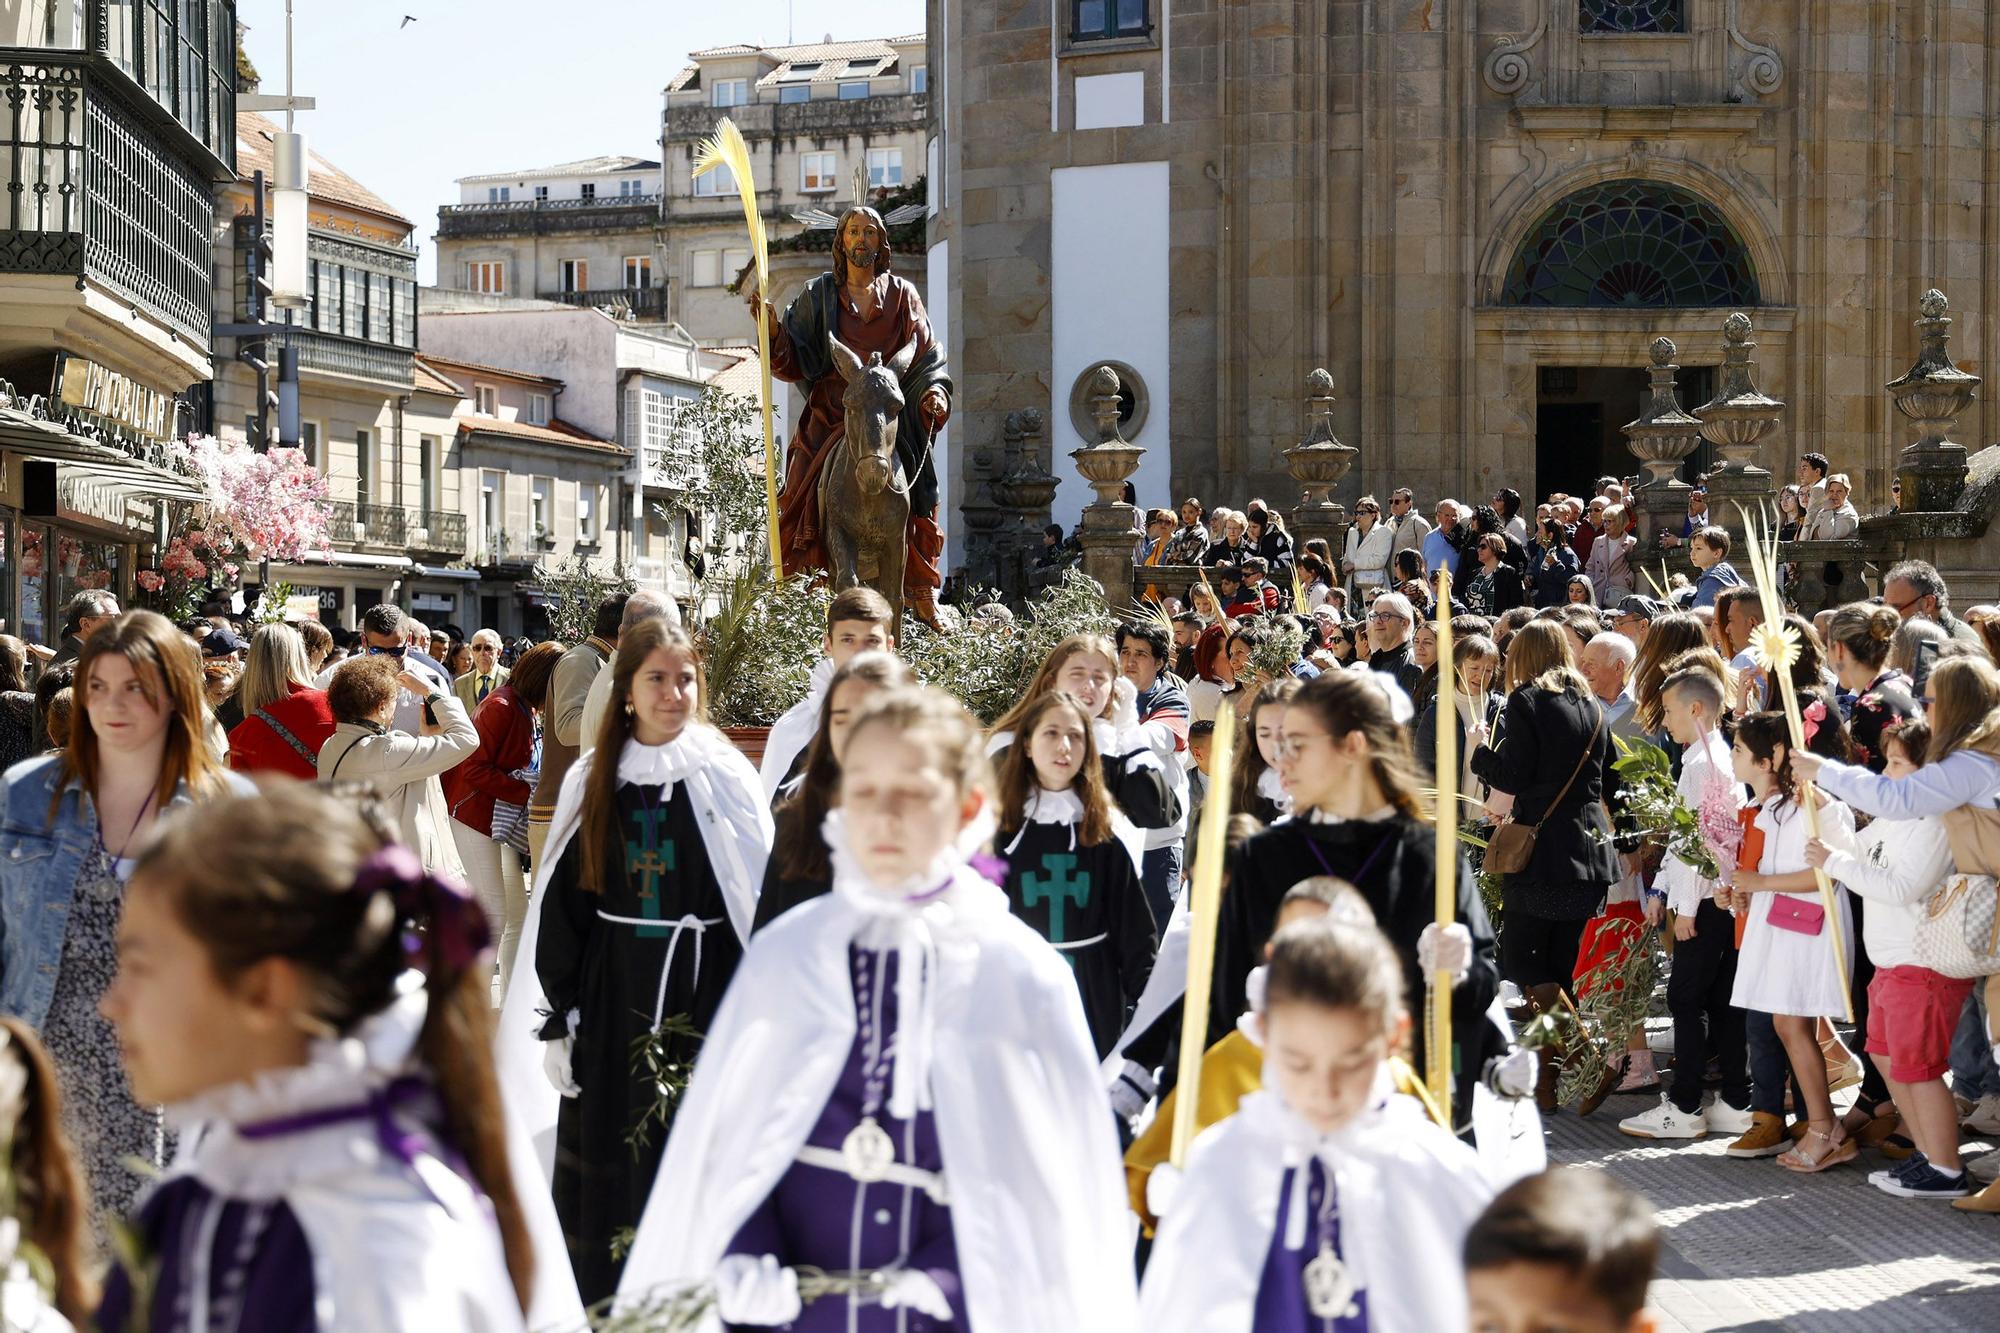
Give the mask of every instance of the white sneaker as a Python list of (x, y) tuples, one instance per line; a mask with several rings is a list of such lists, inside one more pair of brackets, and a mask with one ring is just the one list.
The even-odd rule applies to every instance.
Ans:
[(1709, 1127), (1705, 1114), (1700, 1111), (1691, 1114), (1680, 1111), (1668, 1097), (1663, 1096), (1658, 1106), (1650, 1111), (1622, 1120), (1618, 1127), (1621, 1132), (1636, 1137), (1656, 1139), (1698, 1139), (1707, 1133)]
[(2000, 1136), (2000, 1094), (1989, 1093), (1981, 1097), (1976, 1105), (1964, 1118), (1962, 1122), (1966, 1128), (1981, 1135)]
[(1754, 1127), (1754, 1116), (1752, 1110), (1735, 1108), (1718, 1095), (1705, 1106), (1703, 1117), (1709, 1131), (1739, 1135), (1749, 1132)]

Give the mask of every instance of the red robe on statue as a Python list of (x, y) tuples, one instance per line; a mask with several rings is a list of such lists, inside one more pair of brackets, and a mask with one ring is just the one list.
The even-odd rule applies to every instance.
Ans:
[[(833, 445), (844, 432), (844, 378), (832, 368), (812, 380), (802, 362), (786, 316), (773, 321), (770, 333), (771, 370), (776, 379), (809, 385), (806, 401), (787, 449), (779, 501), (779, 523), (783, 564), (787, 573), (829, 567), (822, 539), (817, 489), (821, 471)], [(866, 364), (873, 352), (887, 361), (914, 339), (919, 364), (935, 344), (931, 328), (916, 289), (906, 281), (886, 272), (873, 279), (879, 309), (865, 319), (841, 295), (834, 312), (834, 335)], [(944, 545), (936, 521), (935, 481), (920, 512), (918, 503), (926, 491), (915, 476), (908, 477), (913, 498), (904, 581), (907, 598), (921, 588), (936, 589), (943, 584), (938, 562)], [(830, 353), (821, 347), (813, 360), (824, 365)], [(899, 440), (898, 454), (907, 456), (909, 442)], [(812, 300), (810, 288), (798, 301)]]

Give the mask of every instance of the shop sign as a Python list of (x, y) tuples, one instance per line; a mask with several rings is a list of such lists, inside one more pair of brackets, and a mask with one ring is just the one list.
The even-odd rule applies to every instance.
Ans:
[(125, 440), (151, 446), (163, 446), (178, 438), (182, 405), (178, 398), (145, 385), (122, 373), (72, 353), (60, 353), (57, 362), (52, 397), (71, 416), (106, 429)]

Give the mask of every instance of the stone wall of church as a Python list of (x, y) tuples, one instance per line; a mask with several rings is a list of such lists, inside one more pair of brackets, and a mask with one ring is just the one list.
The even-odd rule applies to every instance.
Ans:
[[(1514, 253), (1550, 209), (1578, 189), (1629, 179), (1686, 191), (1722, 217), (1755, 273), (1759, 385), (1791, 406), (1765, 447), (1767, 465), (1788, 474), (1794, 454), (1816, 448), (1854, 475), (1863, 510), (1881, 508), (1893, 452), (1912, 437), (1880, 388), (1910, 366), (1917, 295), (1935, 285), (1953, 298), (1955, 357), (1975, 371), (2000, 334), (2000, 21), (1980, 0), (1681, 0), (1682, 34), (1582, 35), (1577, 0), (1151, 0), (1148, 34), (1108, 41), (1072, 41), (1070, 0), (932, 0), (930, 29), (943, 183), (934, 232), (951, 243), (957, 451), (997, 449), (1003, 416), (1033, 406), (1047, 413), (1057, 474), (1068, 473), (1071, 383), (1058, 355), (1060, 312), (1142, 305), (1129, 291), (1071, 276), (1054, 292), (1055, 249), (1079, 224), (1056, 215), (1055, 173), (1138, 163), (1165, 163), (1169, 216), (1158, 266), (1166, 291), (1168, 388), (1133, 438), (1172, 462), (1139, 496), (1149, 506), (1193, 492), (1215, 502), (1293, 498), (1276, 452), (1300, 438), (1304, 376), (1318, 364), (1334, 374), (1338, 434), (1362, 453), (1347, 490), (1413, 484), (1421, 495), (1484, 499), (1499, 484), (1534, 485), (1539, 367), (1643, 366), (1652, 337), (1672, 336), (1687, 367), (1719, 362), (1723, 308), (1502, 305)], [(1983, 398), (1962, 417), (1959, 438), (1976, 447), (1995, 438), (1994, 408)], [(1111, 208), (1091, 223), (1115, 235), (1146, 230)], [(959, 470), (958, 498), (979, 500), (977, 468)], [(1056, 502), (1066, 525), (1084, 494), (1072, 486)]]

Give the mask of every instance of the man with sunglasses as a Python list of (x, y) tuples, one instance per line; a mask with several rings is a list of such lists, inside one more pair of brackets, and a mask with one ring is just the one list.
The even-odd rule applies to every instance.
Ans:
[[(426, 735), (424, 705), (428, 700), (451, 695), (451, 683), (443, 667), (422, 650), (407, 645), (406, 615), (393, 604), (383, 603), (368, 608), (362, 615), (360, 629), (364, 652), (370, 655), (384, 655), (398, 660), (406, 672), (424, 681), (430, 688), (421, 696), (407, 689), (399, 690), (392, 728), (413, 735)], [(316, 681), (317, 688), (324, 689), (330, 685), (335, 666), (329, 666)]]

